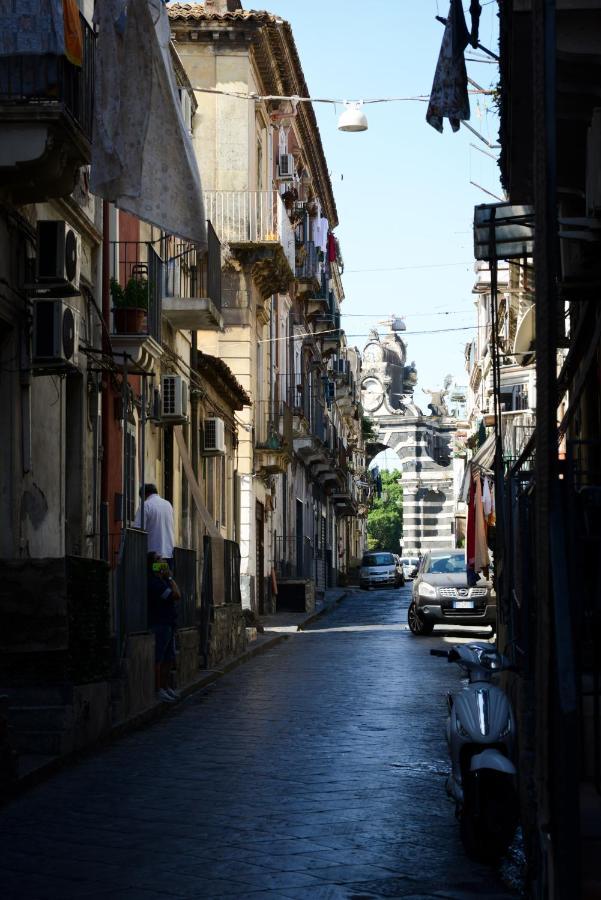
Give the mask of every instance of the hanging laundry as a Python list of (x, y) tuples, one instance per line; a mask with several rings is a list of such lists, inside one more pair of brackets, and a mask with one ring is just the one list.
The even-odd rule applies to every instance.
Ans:
[(64, 28), (65, 55), (71, 64), (81, 67), (83, 63), (83, 35), (78, 4), (76, 0), (63, 0)]
[(473, 477), (470, 477), (469, 484), (469, 491), (467, 503), (466, 551), (466, 558), (468, 574), (473, 569), (475, 562), (475, 535), (476, 531), (475, 524), (475, 485)]
[(336, 241), (334, 236), (332, 232), (328, 232), (328, 255), (327, 257), (329, 262), (336, 262)]
[(491, 481), (490, 492), (490, 504), (491, 508), (487, 518), (487, 527), (490, 528), (494, 527), (496, 524), (496, 506), (494, 485)]
[(65, 40), (63, 0), (27, 0), (27, 2), (15, 3), (0, 3), (0, 56), (52, 55), (61, 56), (65, 54)]
[(485, 519), (486, 521), (491, 514), (492, 508), (492, 502), (491, 489), (489, 480), (486, 476), (483, 480), (482, 494), (483, 504), (483, 508)]
[(487, 528), (483, 508), (481, 480), (479, 474), (475, 477), (475, 496), (474, 500), (475, 524), (474, 570), (477, 574), (489, 566), (490, 562), (487, 539)]
[(468, 44), (470, 36), (466, 24), (461, 0), (451, 0), (450, 6), (426, 115), (426, 121), (439, 132), (443, 132), (443, 118), (448, 118), (453, 131), (458, 131), (461, 120), (470, 120), (470, 111), (467, 84), (467, 75), (464, 56), (464, 51)]
[[(96, 87), (92, 152), (91, 191), (140, 218), (176, 236), (192, 240), (201, 248), (207, 244), (206, 221), (198, 166), (192, 144), (183, 119), (170, 52), (170, 29), (166, 7), (161, 0), (106, 0), (95, 5), (94, 20), (99, 29), (96, 58)], [(140, 85), (144, 85), (144, 102), (140, 102)]]
[(20, 3), (0, 3), (0, 56), (65, 56), (72, 64), (81, 66), (83, 54), (83, 36), (77, 0), (28, 0)]
[(470, 43), (472, 47), (477, 48), (479, 40), (479, 24), (482, 8), (478, 0), (472, 0), (470, 7), (471, 24)]

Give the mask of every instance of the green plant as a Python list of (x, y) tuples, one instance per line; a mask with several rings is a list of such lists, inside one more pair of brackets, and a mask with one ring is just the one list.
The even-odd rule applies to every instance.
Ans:
[(403, 492), (401, 482), (401, 474), (398, 470), (391, 471), (384, 470), (381, 472), (382, 488), (381, 497), (374, 496), (371, 509), (368, 515), (367, 529), (368, 533), (368, 548), (385, 550), (392, 552), (398, 552), (403, 532)]
[(110, 291), (114, 309), (136, 308), (144, 310), (148, 310), (148, 283), (146, 279), (137, 279), (132, 277), (128, 281), (124, 289), (116, 279), (111, 278), (110, 283)]
[(365, 443), (376, 443), (378, 434), (377, 427), (370, 418), (366, 416), (362, 416), (361, 421), (361, 430), (363, 439)]

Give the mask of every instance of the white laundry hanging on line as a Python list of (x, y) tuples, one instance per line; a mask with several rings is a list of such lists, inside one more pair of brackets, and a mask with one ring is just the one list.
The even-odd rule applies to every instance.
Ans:
[(95, 117), (92, 152), (91, 191), (121, 208), (169, 233), (204, 246), (207, 240), (206, 221), (199, 171), (192, 144), (183, 119), (170, 52), (170, 30), (167, 11), (162, 0), (104, 0), (95, 6), (94, 21), (99, 27), (96, 61)]

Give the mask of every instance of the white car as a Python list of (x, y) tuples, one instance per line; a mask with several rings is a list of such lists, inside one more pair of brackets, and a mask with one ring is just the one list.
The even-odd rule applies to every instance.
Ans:
[(419, 559), (416, 557), (402, 557), (401, 562), (405, 579), (407, 580), (413, 577), (413, 572), (418, 568), (419, 564)]

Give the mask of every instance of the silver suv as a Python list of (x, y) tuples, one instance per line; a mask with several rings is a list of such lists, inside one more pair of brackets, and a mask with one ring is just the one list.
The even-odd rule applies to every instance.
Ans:
[(492, 592), (492, 584), (481, 577), (473, 587), (468, 584), (464, 550), (431, 550), (423, 556), (412, 589), (412, 599), (408, 612), (408, 625), (414, 635), (423, 636), (431, 634), (435, 624), (456, 625), (489, 625), (496, 629), (496, 599)]

